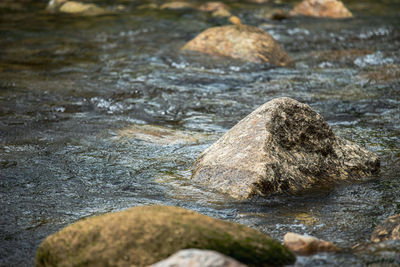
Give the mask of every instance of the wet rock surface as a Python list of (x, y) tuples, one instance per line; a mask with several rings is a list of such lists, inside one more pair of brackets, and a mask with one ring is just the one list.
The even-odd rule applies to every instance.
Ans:
[(231, 8), (222, 2), (216, 1), (215, 1), (200, 3), (184, 1), (170, 1), (172, 2), (167, 2), (161, 5), (159, 9), (167, 10), (184, 11), (186, 10), (207, 12), (212, 13), (214, 17), (218, 16), (227, 17), (231, 16), (231, 14), (229, 10)]
[(172, 255), (168, 258), (152, 265), (149, 267), (244, 267), (247, 266), (231, 258), (217, 252), (208, 250), (190, 249), (185, 249), (187, 250), (182, 250)]
[(209, 134), (187, 131), (182, 131), (151, 125), (133, 125), (122, 129), (118, 131), (118, 136), (122, 138), (133, 138), (145, 141), (146, 142), (153, 143), (161, 145), (167, 145), (186, 144), (197, 143), (209, 139), (213, 136)]
[(104, 9), (94, 4), (90, 3), (84, 3), (75, 1), (61, 0), (51, 0), (47, 6), (47, 10), (54, 13), (58, 12), (65, 13), (82, 15), (91, 16), (101, 15), (106, 13), (108, 12)]
[(213, 55), (225, 56), (246, 61), (258, 63), (268, 63), (272, 65), (283, 66), (290, 66), (293, 64), (291, 59), (289, 56), (274, 38), (266, 32), (254, 26), (236, 25), (229, 25), (227, 26), (215, 27), (207, 29), (186, 44), (182, 49), (187, 50), (197, 51), (208, 54)]
[(232, 16), (230, 17), (229, 17), (228, 21), (233, 24), (238, 25), (242, 25), (242, 23), (240, 19), (236, 16)]
[(301, 255), (309, 255), (320, 252), (336, 252), (340, 250), (339, 248), (332, 243), (328, 241), (322, 240), (312, 236), (306, 236), (290, 232), (284, 235), (283, 241), (286, 246), (295, 253)]
[(159, 8), (163, 9), (172, 10), (185, 10), (196, 9), (196, 5), (192, 3), (183, 1), (175, 1), (171, 2), (168, 2), (160, 6), (162, 7)]
[(384, 221), (381, 225), (377, 226), (371, 236), (371, 241), (374, 242), (380, 242), (388, 240), (400, 240), (400, 214), (395, 215), (389, 217), (389, 218)]
[(197, 8), (201, 11), (210, 12), (214, 12), (220, 10), (229, 10), (229, 7), (225, 4), (222, 2), (218, 2), (218, 1), (216, 2), (207, 2), (202, 4)]
[(368, 243), (362, 244), (354, 248), (354, 252), (360, 257), (364, 258), (368, 262), (367, 266), (372, 267), (377, 267), (381, 266), (394, 267), (400, 265), (400, 239), (395, 239), (393, 240), (387, 240), (374, 243)]
[(378, 172), (380, 164), (378, 156), (349, 141), (336, 137), (331, 128), (322, 117), (308, 106), (292, 99), (283, 97), (269, 101), (243, 119), (215, 143), (201, 154), (193, 165), (193, 172), (192, 179), (213, 189), (239, 199), (244, 199), (256, 195), (266, 196), (278, 193), (298, 193), (316, 186), (329, 186), (335, 182), (364, 178)]
[(186, 209), (168, 206), (144, 206), (132, 208), (121, 212), (112, 213), (81, 220), (46, 238), (39, 247), (36, 256), (36, 266), (90, 265), (95, 266), (145, 266), (163, 260), (179, 250), (187, 248), (194, 248), (214, 250), (245, 263), (260, 266), (269, 265), (281, 265), (293, 263), (295, 258), (289, 250), (276, 241), (258, 231), (239, 224), (218, 220)]
[[(38, 246), (45, 237), (80, 219), (112, 211), (128, 209), (134, 205), (163, 204), (180, 206), (217, 218), (240, 223), (252, 227), (279, 239), (287, 232), (308, 233), (348, 249), (369, 239), (374, 227), (393, 214), (398, 214), (400, 179), (400, 130), (399, 126), (400, 50), (400, 1), (394, 0), (343, 1), (358, 19), (337, 20), (296, 17), (282, 22), (272, 21), (261, 14), (274, 8), (289, 10), (294, 6), (285, 1), (272, 1), (265, 5), (248, 4), (244, 1), (225, 2), (244, 23), (266, 30), (282, 45), (296, 63), (296, 68), (269, 68), (263, 64), (243, 63), (226, 57), (212, 57), (195, 53), (188, 55), (179, 52), (179, 48), (204, 29), (227, 24), (226, 20), (216, 19), (201, 11), (175, 12), (158, 8), (167, 1), (127, 0), (74, 0), (84, 3), (93, 3), (108, 10), (119, 4), (126, 8), (124, 12), (116, 12), (111, 15), (86, 18), (68, 14), (52, 15), (44, 11), (49, 0), (2, 0), (0, 4), (1, 20), (0, 93), (0, 266), (33, 266), (34, 256)], [(280, 96), (287, 96), (308, 104), (322, 115), (337, 135), (374, 151), (381, 157), (382, 167), (376, 179), (338, 186), (304, 195), (255, 198), (248, 201), (234, 201), (229, 197), (192, 182), (188, 169), (197, 156), (243, 118), (265, 102)], [(366, 266), (374, 262), (379, 266), (384, 249), (377, 254), (367, 252), (361, 256), (352, 251), (340, 253), (318, 253), (308, 257), (299, 257), (298, 266)], [(144, 129), (135, 129), (137, 137), (119, 137), (119, 130), (129, 128), (132, 124), (153, 125), (186, 133), (191, 131), (212, 134), (213, 139), (199, 139), (199, 143), (188, 141), (160, 142)], [(380, 248), (384, 242), (396, 249), (394, 240), (373, 244)], [(398, 248), (393, 264), (400, 265)]]
[(300, 15), (316, 17), (337, 18), (337, 19), (342, 18), (348, 18), (353, 17), (352, 13), (347, 9), (341, 1), (337, 0), (304, 0), (294, 7), (290, 14), (295, 16)]

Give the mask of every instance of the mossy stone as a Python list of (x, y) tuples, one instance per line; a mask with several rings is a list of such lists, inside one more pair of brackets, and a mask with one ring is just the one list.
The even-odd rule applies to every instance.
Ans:
[(85, 219), (77, 222), (46, 238), (38, 248), (35, 265), (37, 266), (146, 266), (157, 262), (182, 249), (194, 248), (214, 250), (231, 257), (251, 266), (279, 266), (295, 262), (295, 256), (284, 246), (277, 241), (258, 231), (239, 224), (216, 219), (182, 208), (166, 206), (143, 206), (129, 209), (125, 211), (112, 213)]

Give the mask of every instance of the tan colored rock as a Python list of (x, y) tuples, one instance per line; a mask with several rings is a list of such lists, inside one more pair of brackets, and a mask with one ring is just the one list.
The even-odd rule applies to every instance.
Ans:
[(232, 16), (230, 17), (229, 17), (228, 21), (235, 25), (242, 25), (241, 20), (236, 16)]
[(67, 1), (60, 7), (59, 11), (65, 13), (75, 14), (94, 15), (100, 15), (106, 13), (104, 9), (99, 7), (94, 4), (89, 4), (72, 1)]
[(251, 62), (260, 63), (267, 63), (278, 66), (291, 66), (293, 63), (290, 57), (273, 37), (266, 32), (256, 27), (241, 25), (226, 25), (228, 26), (215, 27), (207, 29), (186, 44), (182, 49), (202, 52), (207, 54), (225, 56)]
[(295, 253), (301, 255), (309, 255), (320, 252), (336, 252), (341, 250), (332, 243), (327, 241), (322, 240), (311, 236), (306, 236), (290, 232), (284, 235), (283, 241), (285, 246), (286, 246)]
[(309, 106), (292, 99), (284, 97), (271, 100), (258, 108), (238, 123), (216, 142), (199, 156), (192, 168), (192, 177), (194, 181), (220, 192), (228, 194), (235, 198), (244, 199), (257, 195), (266, 196), (285, 193), (292, 194), (303, 192), (315, 187), (324, 187), (331, 186), (340, 181), (349, 181), (361, 179), (379, 172), (380, 161), (377, 155), (351, 142), (337, 137), (322, 117)]
[(178, 10), (191, 9), (196, 9), (196, 5), (192, 3), (188, 2), (180, 1), (175, 1), (173, 2), (168, 2), (160, 6), (161, 9)]
[(144, 4), (137, 7), (138, 10), (149, 9), (157, 9), (158, 7), (158, 5), (154, 3), (147, 3), (149, 4)]
[(183, 208), (164, 206), (143, 206), (133, 208), (120, 212), (110, 213), (81, 220), (46, 238), (40, 245), (37, 252), (35, 262), (35, 266), (146, 266), (160, 261), (180, 250), (188, 248), (193, 248), (214, 250), (245, 263), (256, 266), (277, 265), (291, 264), (295, 261), (294, 255), (277, 241), (258, 231), (239, 224), (215, 219)]
[(319, 223), (319, 219), (314, 215), (310, 213), (302, 212), (298, 212), (300, 213), (295, 213), (293, 214), (295, 219), (305, 225), (310, 226), (314, 225), (317, 223)]
[(94, 4), (84, 3), (79, 2), (75, 1), (61, 0), (51, 0), (47, 6), (47, 10), (51, 12), (59, 12), (72, 14), (76, 14), (88, 16), (92, 16), (101, 15), (107, 13), (106, 9), (101, 8)]
[(270, 0), (245, 0), (248, 2), (258, 4), (264, 4), (270, 2)]
[(384, 221), (381, 225), (377, 226), (371, 236), (371, 241), (374, 242), (380, 242), (388, 240), (400, 240), (400, 214), (395, 215), (389, 217), (389, 218)]
[(178, 252), (166, 259), (150, 266), (151, 267), (245, 267), (247, 266), (233, 259), (215, 251), (194, 249), (186, 249)]
[(208, 140), (214, 138), (210, 134), (194, 132), (190, 131), (181, 131), (164, 127), (152, 125), (139, 125), (135, 124), (128, 127), (123, 128), (118, 131), (118, 136), (124, 138), (133, 138), (145, 141), (146, 142), (158, 144), (163, 145), (171, 145), (182, 144), (197, 143), (201, 141)]
[(227, 18), (233, 15), (231, 13), (229, 10), (229, 8), (226, 4), (216, 1), (218, 2), (207, 2), (203, 4), (199, 5), (197, 9), (204, 12), (210, 12), (212, 13), (212, 17), (218, 17)]
[(315, 17), (340, 18), (348, 18), (353, 17), (352, 13), (347, 9), (341, 1), (337, 0), (304, 0), (294, 7), (290, 14), (294, 16), (299, 15), (310, 16)]
[(217, 10), (213, 12), (212, 13), (212, 17), (219, 17), (226, 18), (232, 16), (231, 12), (227, 9), (221, 9)]
[(198, 8), (198, 10), (206, 12), (214, 12), (218, 10), (229, 10), (229, 8), (226, 4), (216, 1), (218, 2), (207, 2), (203, 4), (201, 4)]

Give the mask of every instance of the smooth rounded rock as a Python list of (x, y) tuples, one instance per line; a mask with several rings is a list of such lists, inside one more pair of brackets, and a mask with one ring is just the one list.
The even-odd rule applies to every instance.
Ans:
[(238, 25), (242, 25), (241, 20), (236, 16), (233, 16), (229, 17), (228, 21), (233, 24)]
[(263, 4), (268, 3), (271, 1), (269, 0), (246, 0), (246, 2), (248, 2), (258, 4)]
[(286, 246), (295, 253), (301, 255), (309, 255), (320, 252), (336, 252), (340, 250), (337, 246), (330, 242), (323, 240), (317, 238), (312, 236), (306, 236), (290, 232), (284, 235), (283, 241)]
[(220, 17), (225, 18), (223, 17), (228, 17), (232, 16), (231, 12), (227, 9), (219, 9), (211, 13), (212, 17)]
[(198, 8), (198, 10), (206, 12), (214, 12), (220, 10), (229, 10), (229, 7), (225, 4), (223, 2), (219, 2), (217, 1), (215, 2), (208, 2), (201, 4)]
[(72, 14), (75, 14), (87, 16), (92, 16), (101, 15), (106, 13), (108, 12), (104, 9), (94, 4), (78, 2), (77, 1), (59, 0), (51, 0), (47, 6), (47, 10), (54, 13), (57, 12)]
[(194, 249), (185, 249), (187, 250), (182, 250), (172, 255), (168, 258), (152, 265), (149, 267), (245, 267), (247, 266), (233, 259), (215, 251)]
[(89, 4), (72, 1), (68, 1), (62, 5), (59, 10), (61, 12), (75, 14), (96, 15), (100, 15), (105, 13), (105, 10), (99, 7), (94, 4)]
[(304, 0), (294, 7), (290, 14), (294, 16), (299, 15), (310, 16), (315, 17), (338, 18), (336, 19), (343, 18), (349, 18), (353, 17), (352, 13), (347, 9), (341, 1), (337, 0)]
[(168, 2), (160, 6), (162, 7), (159, 8), (163, 9), (170, 10), (175, 10), (196, 9), (196, 5), (189, 2), (179, 1), (176, 1), (172, 2)]
[(338, 138), (322, 117), (309, 106), (292, 99), (284, 97), (272, 100), (261, 106), (238, 123), (210, 147), (203, 152), (194, 163), (192, 169), (192, 180), (217, 191), (228, 194), (237, 199), (245, 199), (256, 195), (267, 196), (275, 194), (293, 194), (303, 192), (315, 187), (324, 187), (331, 186), (340, 181), (347, 181), (358, 180), (379, 172), (380, 160), (376, 154), (365, 149), (352, 142)]
[(256, 27), (243, 25), (226, 25), (228, 26), (215, 27), (207, 29), (186, 44), (182, 49), (196, 51), (212, 55), (225, 56), (245, 61), (260, 63), (268, 63), (277, 66), (292, 66), (293, 64), (292, 60), (276, 40), (268, 33)]
[(258, 231), (239, 224), (216, 219), (182, 208), (167, 206), (143, 206), (133, 208), (120, 212), (110, 213), (81, 220), (48, 237), (40, 244), (36, 256), (35, 266), (146, 266), (165, 259), (177, 251), (188, 248), (204, 249), (217, 251), (246, 264), (259, 266), (292, 264), (295, 258), (292, 252), (275, 240)]

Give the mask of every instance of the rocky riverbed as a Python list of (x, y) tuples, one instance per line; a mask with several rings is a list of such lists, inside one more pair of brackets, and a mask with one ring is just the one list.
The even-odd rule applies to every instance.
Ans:
[[(0, 2), (0, 206), (0, 266), (32, 266), (38, 246), (48, 236), (84, 218), (144, 205), (159, 204), (183, 207), (218, 219), (239, 223), (262, 232), (282, 242), (287, 232), (311, 235), (333, 243), (341, 250), (335, 253), (320, 252), (316, 254), (297, 257), (296, 266), (358, 266), (400, 263), (397, 241), (390, 240), (374, 243), (370, 235), (386, 236), (397, 231), (395, 227), (386, 234), (382, 228), (374, 229), (390, 216), (400, 213), (400, 148), (400, 93), (400, 22), (398, 1), (343, 1), (353, 17), (342, 19), (320, 18), (289, 14), (300, 1), (226, 1), (218, 9), (201, 7), (204, 2), (191, 1), (192, 6), (181, 9), (161, 8), (165, 1), (95, 0), (48, 9), (48, 1), (17, 0)], [(378, 155), (381, 161), (380, 172), (355, 183), (344, 183), (296, 195), (260, 196), (240, 201), (192, 181), (190, 169), (196, 158), (242, 119), (262, 104), (279, 97), (289, 97), (309, 106), (323, 117), (338, 137), (348, 140)], [(259, 28), (274, 38), (293, 61), (293, 67), (279, 67), (227, 57), (183, 52), (181, 48), (200, 33), (211, 28), (237, 23)], [(68, 12), (74, 6), (91, 10), (91, 14)]]

